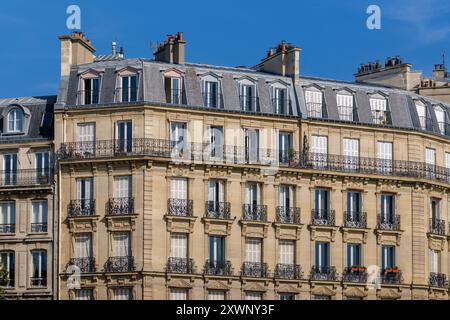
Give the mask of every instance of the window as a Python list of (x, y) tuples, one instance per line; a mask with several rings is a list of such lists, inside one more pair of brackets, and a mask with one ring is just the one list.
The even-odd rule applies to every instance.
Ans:
[(274, 112), (275, 114), (286, 115), (290, 114), (289, 106), (289, 102), (290, 100), (288, 96), (288, 92), (287, 88), (280, 88), (274, 87), (273, 90), (273, 97), (272, 95)]
[(209, 132), (210, 134), (209, 139), (210, 145), (211, 154), (210, 152), (211, 158), (219, 160), (223, 159), (224, 153), (224, 142), (223, 127), (217, 126), (211, 126)]
[(74, 295), (75, 293), (75, 300), (93, 300), (93, 290), (91, 289), (78, 289), (80, 290), (75, 290)]
[(32, 270), (31, 287), (47, 287), (47, 252), (44, 250), (38, 250), (36, 251), (32, 251)]
[(430, 202), (431, 206), (431, 218), (433, 222), (438, 222), (436, 221), (440, 220), (440, 200), (438, 199), (432, 198)]
[(441, 273), (441, 261), (440, 252), (436, 250), (430, 250), (430, 272), (433, 273)]
[(329, 267), (330, 265), (330, 243), (326, 242), (316, 242), (315, 245), (315, 266), (317, 269), (318, 267), (320, 272), (324, 272), (322, 270)]
[(50, 174), (50, 153), (46, 151), (47, 152), (39, 152), (35, 153), (35, 169), (36, 167), (38, 182), (40, 178), (45, 177), (49, 178)]
[(81, 259), (85, 258), (89, 258), (93, 256), (92, 249), (92, 235), (90, 234), (78, 234), (74, 236), (75, 244), (75, 248), (74, 257), (77, 258)]
[(260, 161), (259, 160), (259, 130), (255, 129), (245, 129), (245, 146), (246, 158), (246, 162), (253, 163)]
[(209, 250), (210, 248), (209, 257), (210, 263), (214, 266), (216, 266), (223, 267), (225, 260), (225, 237), (217, 236), (210, 236), (209, 239)]
[(94, 123), (80, 123), (82, 124), (78, 124), (78, 136), (80, 147), (80, 151), (84, 154), (93, 154), (95, 151), (96, 129), (96, 124)]
[(221, 290), (208, 290), (208, 300), (226, 300), (226, 292)]
[(356, 266), (362, 266), (361, 244), (351, 244), (351, 243), (347, 245), (347, 267), (350, 268)]
[(179, 178), (175, 179), (171, 179), (171, 189), (170, 193), (171, 195), (171, 199), (176, 199), (185, 200), (188, 198), (187, 193), (187, 187), (188, 189), (187, 183), (188, 183), (187, 179), (182, 178)]
[(132, 289), (130, 288), (117, 288), (119, 289), (114, 289), (114, 300), (133, 300), (133, 296)]
[(9, 185), (16, 185), (17, 183), (17, 175), (18, 165), (17, 154), (5, 154), (3, 157), (3, 167), (4, 173), (3, 171), (4, 179), (4, 184), (8, 186)]
[(361, 211), (361, 193), (357, 191), (348, 191), (347, 194), (347, 212), (349, 216), (358, 215)]
[(291, 133), (281, 132), (279, 134), (278, 144), (279, 148), (279, 162), (282, 163), (287, 163), (291, 160), (294, 160), (295, 156), (292, 146), (293, 142), (292, 135)]
[(0, 269), (7, 272), (7, 277), (6, 281), (4, 281), (0, 279), (0, 287), (14, 287), (15, 285), (15, 253), (12, 251), (1, 251), (0, 254)]
[(279, 255), (278, 260), (280, 264), (289, 265), (294, 265), (295, 263), (295, 241), (291, 240), (279, 240)]
[(426, 114), (426, 109), (425, 104), (421, 101), (416, 101), (415, 104), (417, 112), (419, 119), (421, 129), (426, 130), (427, 126), (427, 122), (428, 122)]
[(381, 125), (385, 125), (389, 124), (390, 121), (389, 116), (387, 105), (387, 99), (381, 95), (378, 94), (373, 96), (370, 99), (370, 103), (373, 119), (373, 123), (376, 124)]
[(261, 263), (262, 261), (262, 239), (248, 238), (246, 240), (246, 262), (257, 263)]
[(263, 293), (257, 292), (246, 292), (245, 295), (245, 300), (263, 300)]
[(219, 216), (220, 218), (221, 210), (221, 206), (223, 206), (224, 200), (224, 182), (220, 180), (210, 180), (208, 183), (208, 213), (210, 213), (214, 216)]
[(319, 136), (313, 135), (312, 138), (311, 153), (312, 151), (311, 157), (313, 161), (313, 165), (316, 167), (320, 168), (325, 167), (328, 163), (328, 137), (326, 136)]
[(173, 104), (177, 104), (178, 105), (183, 103), (183, 99), (182, 92), (183, 92), (182, 85), (182, 79), (178, 77), (165, 77), (165, 85), (166, 99), (167, 103)]
[(387, 174), (392, 172), (393, 158), (392, 149), (393, 151), (393, 146), (392, 142), (383, 142), (379, 141), (377, 144), (377, 168), (378, 172), (383, 174), (383, 173)]
[(248, 183), (246, 189), (246, 204), (250, 205), (253, 208), (255, 208), (261, 204), (261, 185), (258, 183)]
[(446, 134), (447, 128), (445, 112), (443, 108), (440, 106), (435, 106), (434, 108), (435, 114), (438, 124), (439, 132), (442, 134)]
[(305, 98), (308, 116), (308, 117), (313, 118), (322, 118), (323, 116), (323, 94), (321, 91), (317, 90), (314, 91), (310, 90), (306, 90), (305, 93)]
[(117, 232), (113, 234), (113, 251), (114, 257), (130, 257), (132, 256), (131, 247), (131, 233), (129, 232)]
[(359, 141), (358, 139), (354, 139), (344, 138), (343, 142), (345, 170), (357, 170), (359, 167)]
[(171, 246), (170, 257), (174, 258), (187, 259), (188, 257), (188, 235), (186, 234), (171, 234)]
[(258, 110), (258, 102), (256, 94), (256, 86), (253, 84), (247, 83), (245, 84), (241, 83), (240, 86), (240, 94), (241, 110), (251, 112), (257, 112)]
[(320, 214), (327, 215), (329, 210), (330, 210), (330, 190), (326, 189), (316, 189), (315, 192), (315, 210)]
[(449, 183), (450, 181), (450, 152), (446, 152), (445, 155), (445, 167), (447, 170), (447, 179)]
[(119, 177), (115, 177), (114, 180), (114, 187), (115, 185), (114, 192), (114, 197), (117, 199), (126, 199), (130, 200), (132, 197), (132, 177), (130, 176), (121, 176)]
[(0, 203), (0, 233), (9, 234), (15, 233), (16, 227), (15, 229), (16, 220), (15, 205), (14, 201), (9, 203)]
[(337, 94), (336, 98), (337, 100), (337, 104), (339, 116), (340, 120), (349, 121), (353, 121), (354, 103), (354, 99), (353, 95), (349, 94)]
[(138, 75), (128, 75), (126, 76), (122, 76), (120, 77), (120, 81), (121, 87), (118, 88), (119, 97), (121, 98), (120, 102), (136, 102), (137, 100), (138, 84)]
[(132, 152), (133, 148), (133, 128), (132, 121), (119, 121), (117, 124), (116, 134), (117, 144), (116, 149), (117, 147), (116, 152), (121, 153), (128, 153)]
[(82, 205), (90, 205), (90, 203), (93, 198), (93, 192), (94, 188), (93, 184), (93, 178), (81, 178), (77, 179), (77, 197), (82, 203)]
[(99, 102), (100, 83), (100, 79), (98, 78), (90, 78), (88, 79), (82, 79), (82, 89), (79, 95), (79, 103), (82, 105), (98, 104)]
[(32, 204), (32, 216), (31, 231), (34, 233), (46, 233), (48, 230), (48, 205), (47, 201), (34, 201)]
[(381, 223), (394, 223), (395, 217), (395, 195), (391, 194), (381, 194)]
[(170, 289), (170, 300), (188, 300), (188, 289), (172, 289), (174, 288)]
[(279, 206), (283, 208), (290, 208), (294, 207), (294, 187), (292, 186), (284, 185), (280, 185), (279, 188)]
[(7, 116), (8, 122), (7, 132), (10, 133), (19, 133), (23, 132), (24, 116), (24, 114), (22, 110), (18, 108), (15, 108), (10, 111), (9, 112)]
[(170, 137), (172, 144), (172, 157), (183, 157), (184, 154), (187, 150), (187, 124), (185, 123), (173, 122), (171, 124), (171, 128)]
[(283, 301), (296, 300), (296, 295), (291, 293), (280, 293), (279, 296), (279, 300)]
[(426, 169), (426, 173), (429, 178), (434, 178), (435, 176), (436, 166), (435, 168), (436, 160), (436, 149), (426, 148), (425, 155)]
[(385, 245), (383, 245), (381, 249), (382, 249), (382, 270), (384, 270), (388, 268), (393, 268), (396, 266), (395, 257), (395, 246)]
[(219, 108), (221, 104), (220, 97), (221, 97), (220, 90), (219, 82), (215, 81), (210, 81), (205, 80), (204, 82), (203, 80), (203, 92), (204, 106), (210, 108)]

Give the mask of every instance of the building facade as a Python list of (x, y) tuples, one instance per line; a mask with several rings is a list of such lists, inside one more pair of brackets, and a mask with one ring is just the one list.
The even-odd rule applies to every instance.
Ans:
[(0, 160), (1, 164), (0, 183), (0, 268), (7, 272), (7, 278), (1, 281), (0, 285), (4, 292), (5, 297), (11, 299), (53, 299), (53, 251), (53, 196), (54, 192), (53, 165), (53, 105), (57, 97), (30, 98), (25, 98), (0, 100), (1, 119), (0, 148)]
[(300, 49), (283, 43), (254, 68), (231, 68), (185, 63), (184, 58), (185, 43), (182, 34), (170, 36), (155, 54), (155, 59), (127, 59), (114, 51), (108, 56), (94, 56), (95, 48), (81, 33), (61, 38), (63, 62), (61, 86), (55, 106), (55, 146), (57, 150), (58, 228), (58, 299), (197, 299), (284, 299), (448, 299), (449, 246), (448, 227), (450, 173), (449, 108), (447, 104), (397, 89), (303, 77), (298, 76)]

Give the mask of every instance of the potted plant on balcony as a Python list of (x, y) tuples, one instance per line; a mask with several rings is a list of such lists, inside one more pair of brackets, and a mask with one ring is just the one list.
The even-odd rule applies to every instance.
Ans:
[(295, 150), (292, 148), (291, 147), (288, 151), (289, 164), (290, 166), (294, 166), (295, 164)]
[(399, 273), (399, 268), (398, 267), (394, 267), (392, 270), (392, 273)]

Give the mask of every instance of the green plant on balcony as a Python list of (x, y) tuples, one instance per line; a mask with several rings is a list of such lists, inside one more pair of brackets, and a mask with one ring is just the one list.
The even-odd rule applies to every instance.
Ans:
[(8, 272), (2, 268), (0, 270), (0, 300), (4, 300), (6, 299), (5, 294), (6, 293), (4, 289), (1, 287), (9, 281), (8, 274)]

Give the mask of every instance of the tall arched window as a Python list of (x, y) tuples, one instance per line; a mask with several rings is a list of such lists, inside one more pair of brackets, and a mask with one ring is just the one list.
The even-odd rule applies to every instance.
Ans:
[(17, 108), (11, 110), (8, 114), (8, 132), (13, 133), (22, 132), (23, 130), (23, 124), (24, 116), (23, 111)]

